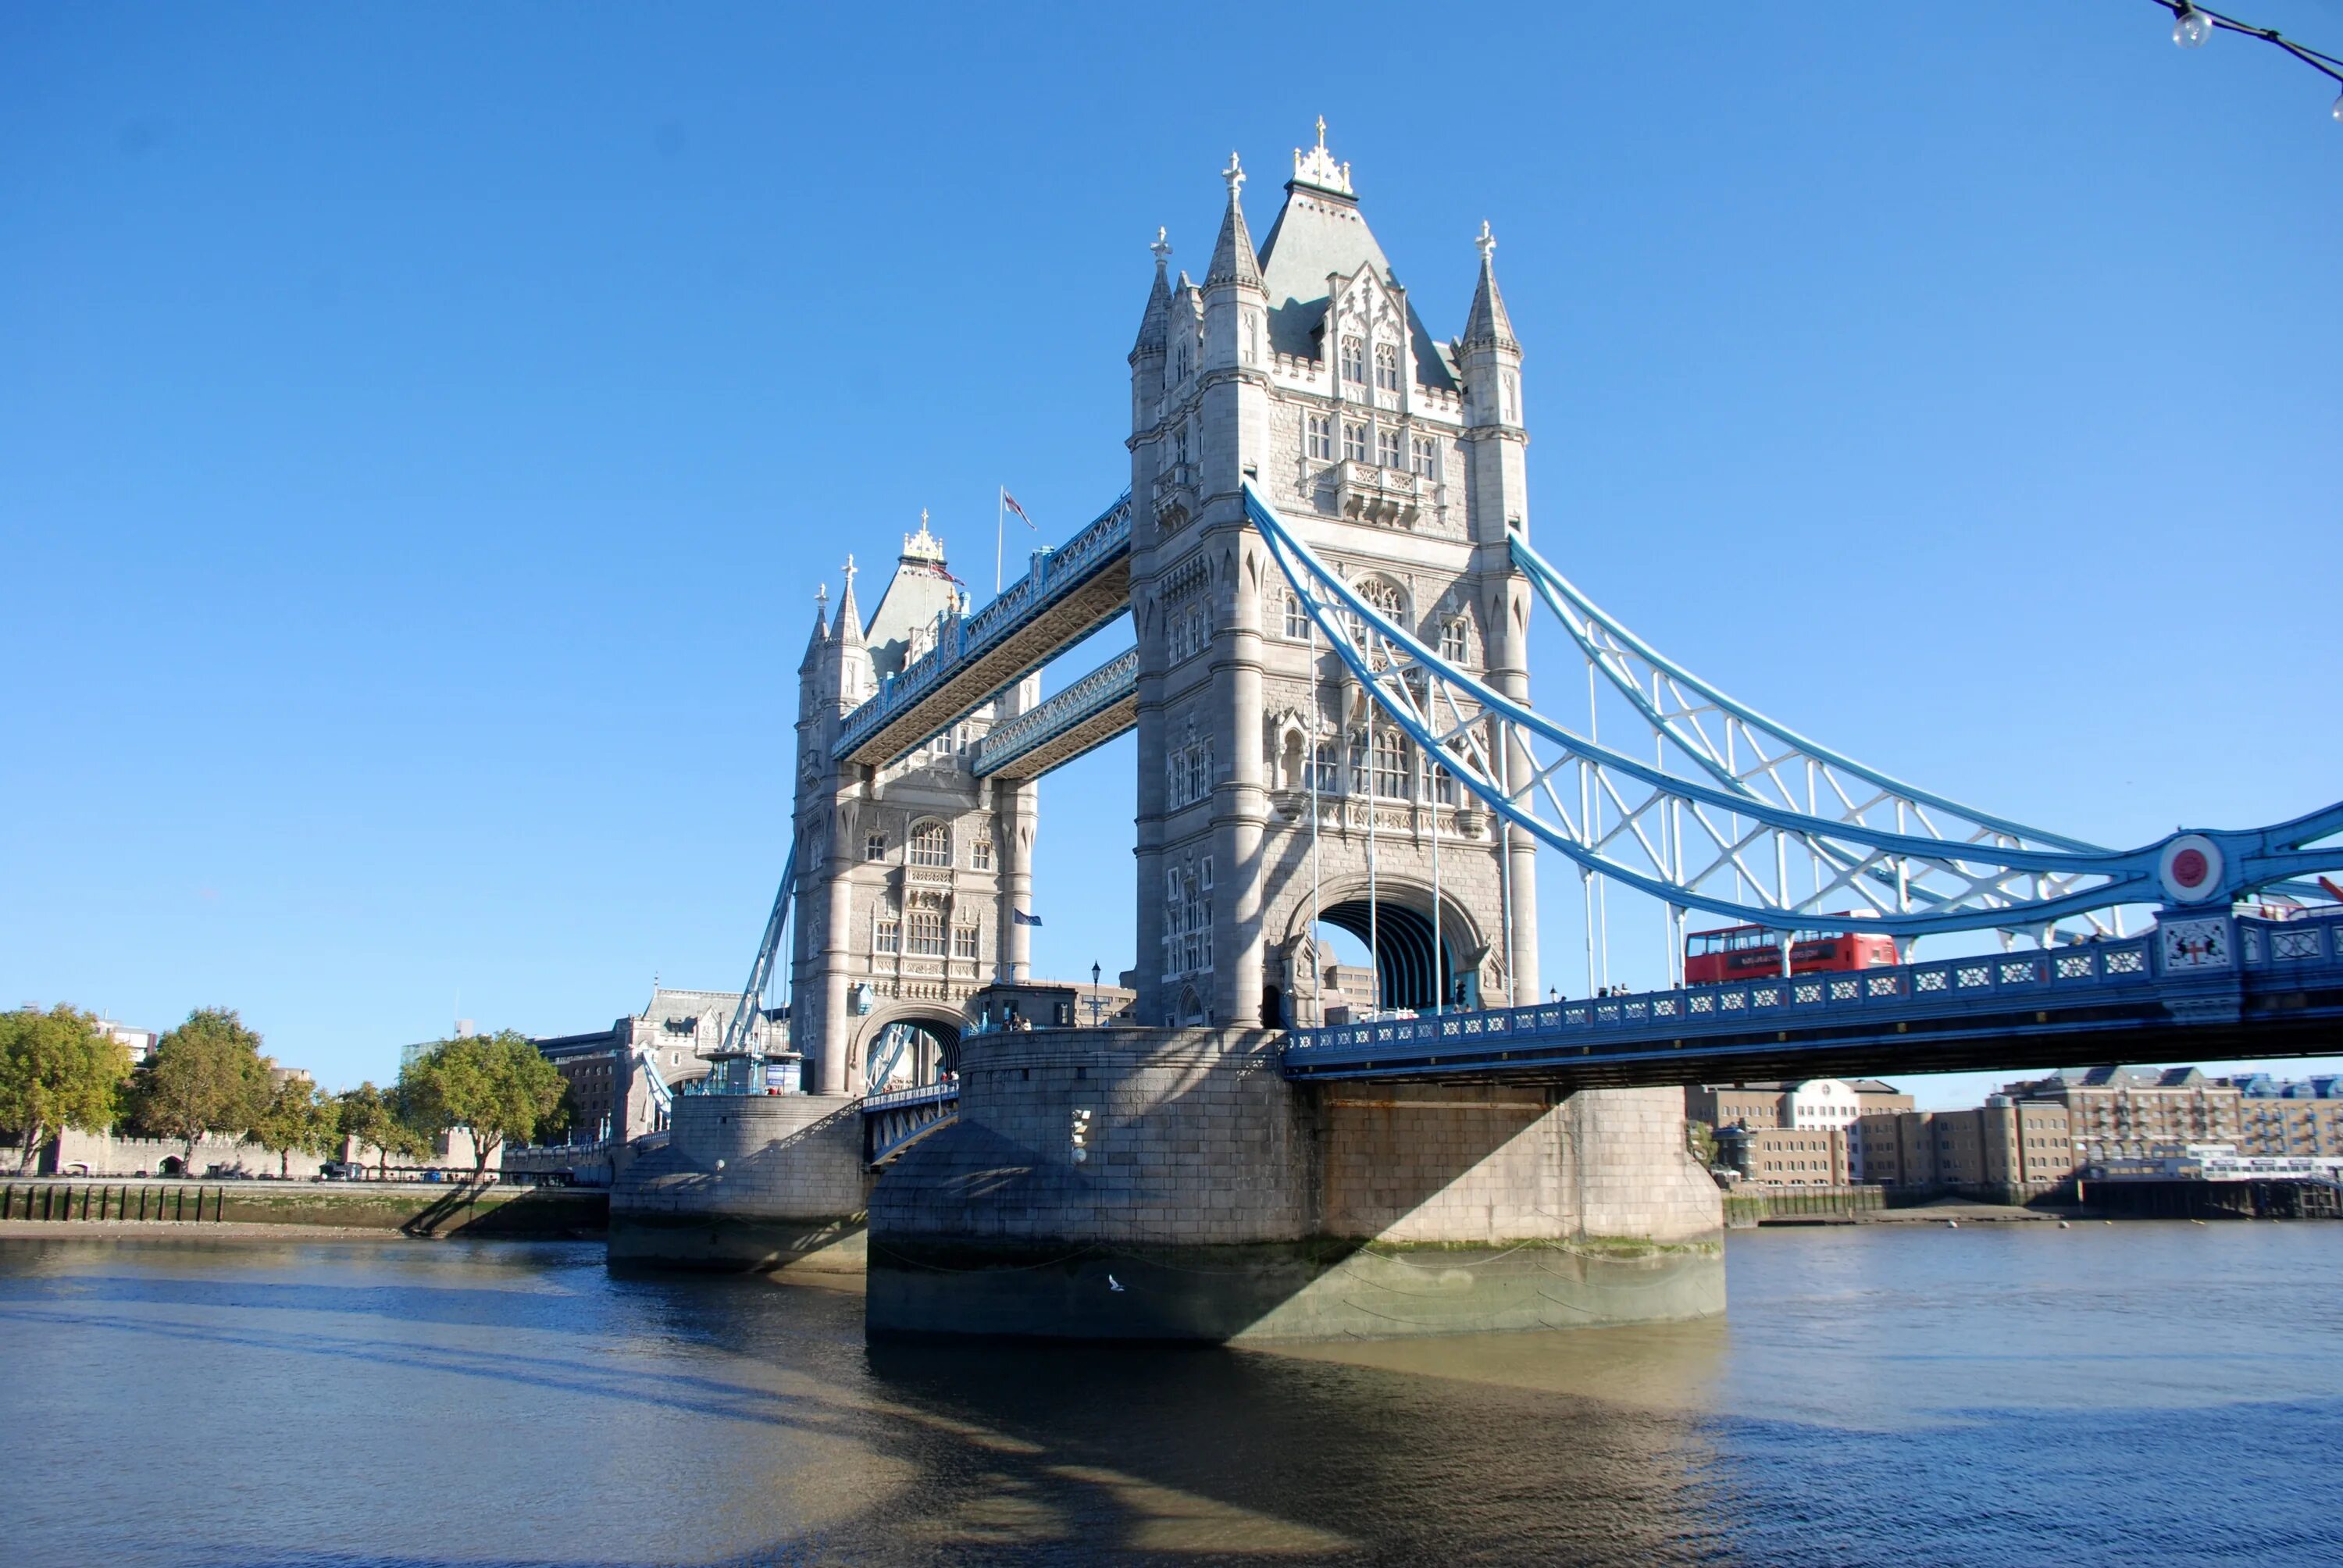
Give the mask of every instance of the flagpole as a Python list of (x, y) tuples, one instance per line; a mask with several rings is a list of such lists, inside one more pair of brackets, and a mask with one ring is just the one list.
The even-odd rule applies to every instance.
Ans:
[(996, 567), (995, 594), (997, 598), (1001, 589), (1002, 558), (1004, 544), (1006, 494), (1004, 486), (997, 486)]

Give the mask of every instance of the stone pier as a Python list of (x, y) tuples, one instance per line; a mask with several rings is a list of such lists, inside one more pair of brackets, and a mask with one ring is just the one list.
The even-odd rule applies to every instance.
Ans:
[(960, 1118), (905, 1152), (870, 1198), (868, 1323), (871, 1333), (960, 1333), (1230, 1342), (1572, 1327), (1709, 1316), (1724, 1310), (1721, 1195), (1684, 1146), (1681, 1093), (1668, 1090), (1591, 1091), (1559, 1099), (1538, 1090), (1288, 1085), (1276, 1072), (1274, 1036), (1262, 1030), (1121, 1029), (977, 1036), (964, 1045)]
[(675, 1101), (667, 1148), (644, 1154), (618, 1177), (610, 1197), (609, 1254), (612, 1262), (741, 1271), (789, 1269), (860, 1271), (863, 1265), (863, 1219), (872, 1179), (863, 1163), (859, 1101), (845, 1095), (737, 1096), (689, 1095)]

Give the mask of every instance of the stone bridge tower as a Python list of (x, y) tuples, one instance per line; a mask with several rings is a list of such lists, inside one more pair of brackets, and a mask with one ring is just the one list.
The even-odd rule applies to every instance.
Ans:
[(1249, 475), (1303, 540), (1392, 618), (1508, 695), (1527, 700), (1528, 584), (1511, 564), (1506, 531), (1528, 528), (1519, 348), (1499, 294), (1484, 224), (1477, 286), (1462, 337), (1441, 343), (1426, 329), (1363, 217), (1348, 166), (1328, 154), (1322, 121), (1316, 147), (1297, 151), (1281, 213), (1256, 251), (1241, 206), (1244, 174), (1232, 155), (1223, 216), (1203, 284), (1169, 276), (1163, 240), (1131, 364), (1134, 616), (1139, 641), (1138, 1018), (1148, 1024), (1272, 1025), (1316, 1020), (1322, 970), (1309, 930), (1315, 916), (1373, 944), (1383, 1005), (1430, 1007), (1439, 999), (1503, 1006), (1537, 992), (1534, 844), (1500, 825), (1385, 722), (1292, 601), (1283, 578), (1244, 515), (1240, 481)]
[(795, 807), (797, 920), (791, 953), (792, 1043), (809, 1058), (808, 1089), (825, 1094), (859, 1093), (869, 1048), (890, 1024), (916, 1025), (943, 1054), (957, 1047), (965, 1000), (991, 981), (1025, 980), (1031, 938), (1011, 911), (1029, 907), (1037, 786), (1031, 780), (978, 779), (970, 769), (978, 743), (997, 720), (1024, 711), (1039, 687), (1031, 677), (906, 757), (876, 768), (840, 762), (835, 750), (842, 718), (935, 644), (940, 618), (965, 613), (964, 597), (923, 514), (866, 629), (860, 614), (850, 558), (834, 621), (819, 613), (800, 668)]

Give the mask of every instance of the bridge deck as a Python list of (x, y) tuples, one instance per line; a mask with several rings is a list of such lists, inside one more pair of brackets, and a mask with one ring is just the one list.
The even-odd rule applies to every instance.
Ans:
[(979, 777), (1037, 778), (1120, 736), (1136, 725), (1138, 658), (1135, 648), (1122, 654), (1025, 713), (994, 728), (979, 747), (972, 770)]
[(2343, 917), (2282, 921), (2214, 916), (2180, 919), (2128, 940), (1493, 1010), (1373, 1021), (1292, 1032), (1282, 1058), (1283, 1074), (1293, 1081), (1409, 1079), (1444, 1082), (1528, 1081), (1565, 1089), (2160, 1060), (2334, 1054), (2343, 1017)]
[(1128, 495), (1061, 548), (1037, 554), (1031, 572), (969, 618), (944, 620), (936, 647), (897, 676), (885, 679), (880, 692), (846, 716), (838, 752), (845, 761), (873, 766), (892, 761), (965, 717), (1027, 675), (1104, 627), (1128, 608), (1131, 510)]

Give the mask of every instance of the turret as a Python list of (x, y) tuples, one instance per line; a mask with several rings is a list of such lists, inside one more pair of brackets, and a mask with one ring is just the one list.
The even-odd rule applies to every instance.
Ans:
[(1464, 332), (1457, 346), (1467, 400), (1466, 419), (1468, 429), (1501, 428), (1518, 436), (1523, 427), (1520, 376), (1522, 348), (1513, 333), (1493, 272), (1494, 238), (1486, 221), (1475, 241), (1481, 254), (1480, 271)]
[(1158, 236), (1151, 247), (1155, 256), (1154, 275), (1138, 336), (1129, 357), (1132, 377), (1132, 429), (1135, 433), (1151, 427), (1163, 383), (1163, 368), (1168, 347), (1171, 300), (1167, 269), (1171, 250), (1166, 229), (1159, 226)]

